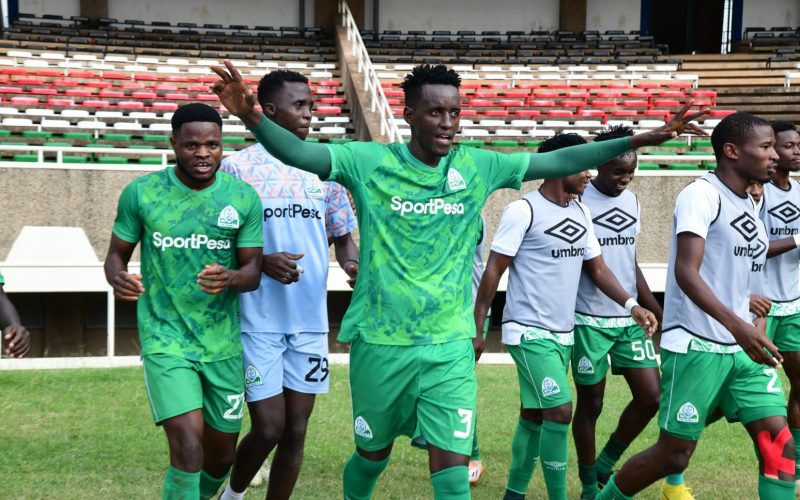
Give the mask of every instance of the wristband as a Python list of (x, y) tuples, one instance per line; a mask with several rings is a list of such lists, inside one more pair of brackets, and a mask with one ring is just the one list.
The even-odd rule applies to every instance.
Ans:
[(637, 300), (633, 298), (629, 298), (625, 303), (624, 306), (628, 313), (631, 314), (634, 307), (639, 306)]
[(796, 247), (800, 248), (800, 234), (792, 236)]

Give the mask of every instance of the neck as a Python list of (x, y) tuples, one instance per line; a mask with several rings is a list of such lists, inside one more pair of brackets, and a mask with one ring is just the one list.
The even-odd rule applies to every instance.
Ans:
[(179, 181), (191, 189), (197, 191), (205, 189), (211, 186), (215, 182), (216, 178), (216, 173), (208, 180), (199, 181), (185, 174), (185, 173), (177, 164), (173, 168), (176, 176)]
[(562, 183), (557, 181), (549, 182), (545, 181), (539, 189), (539, 191), (545, 199), (561, 206), (567, 206), (572, 199), (572, 195), (564, 190)]
[(772, 183), (781, 188), (785, 189), (789, 187), (789, 177), (790, 173), (788, 170), (784, 170), (778, 167), (773, 174), (770, 179)]
[(740, 196), (745, 196), (747, 187), (751, 179), (746, 179), (741, 176), (735, 168), (728, 166), (724, 166), (720, 165), (715, 172), (717, 176), (724, 185)]
[(432, 154), (432, 153), (425, 151), (417, 141), (412, 139), (408, 144), (409, 150), (414, 157), (421, 162), (428, 166), (433, 167), (437, 167), (441, 158), (441, 157)]
[(598, 182), (598, 179), (591, 179), (590, 182), (594, 188), (602, 194), (611, 197), (615, 197), (620, 193), (614, 193), (607, 190), (604, 184)]

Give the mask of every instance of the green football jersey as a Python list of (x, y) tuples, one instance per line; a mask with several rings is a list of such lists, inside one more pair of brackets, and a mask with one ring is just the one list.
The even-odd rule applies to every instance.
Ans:
[(141, 242), (141, 272), (145, 291), (138, 301), (137, 312), (142, 355), (159, 353), (173, 355), (196, 361), (216, 361), (229, 358), (241, 352), (239, 317), (239, 294), (231, 289), (214, 296), (203, 292), (196, 278), (206, 265), (217, 263), (228, 268), (237, 268), (236, 249), (240, 247), (261, 247), (263, 243), (260, 198), (251, 186), (225, 173), (217, 172), (214, 184), (200, 191), (194, 191), (179, 181), (172, 167), (137, 178), (126, 187), (121, 195), (113, 232), (119, 238), (131, 243)]
[(339, 341), (349, 342), (359, 337), (369, 343), (392, 345), (416, 345), (440, 343), (474, 337), (472, 286), (472, 265), (475, 248), (481, 229), (481, 210), (488, 196), (499, 188), (519, 188), (529, 163), (529, 153), (504, 154), (472, 148), (456, 147), (434, 167), (423, 164), (412, 155), (406, 144), (390, 144), (353, 142), (329, 147), (332, 159), (331, 180), (341, 183), (351, 191), (355, 203), (361, 238), (359, 274), (350, 305), (341, 326)]

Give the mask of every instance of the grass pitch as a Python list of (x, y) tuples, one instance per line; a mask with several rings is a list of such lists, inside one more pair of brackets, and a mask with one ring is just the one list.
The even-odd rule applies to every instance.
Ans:
[[(84, 499), (159, 498), (168, 456), (163, 431), (152, 424), (140, 368), (57, 370), (1, 373), (0, 378), (1, 417), (0, 428), (0, 477), (4, 478), (1, 498), (79, 498)], [(332, 366), (331, 394), (318, 398), (307, 438), (305, 462), (293, 497), (299, 499), (341, 498), (341, 472), (353, 449), (347, 367)], [(472, 492), (475, 499), (501, 499), (510, 462), (510, 443), (518, 413), (518, 388), (514, 366), (479, 366), (478, 430), (486, 472)], [(699, 499), (756, 498), (757, 464), (749, 438), (742, 426), (722, 422), (716, 423), (705, 432), (687, 472), (687, 482)], [(426, 454), (410, 446), (408, 438), (397, 439), (389, 466), (379, 480), (374, 499), (432, 498)], [(598, 426), (598, 448), (603, 446), (630, 394), (621, 376), (609, 378), (605, 408)], [(574, 446), (570, 440), (569, 498), (578, 498), (580, 493)], [(655, 442), (658, 427), (653, 421), (622, 459)], [(541, 471), (538, 467), (530, 486), (528, 499), (546, 498)], [(265, 487), (249, 489), (247, 498), (264, 498)], [(657, 485), (641, 493), (637, 498), (657, 498)]]

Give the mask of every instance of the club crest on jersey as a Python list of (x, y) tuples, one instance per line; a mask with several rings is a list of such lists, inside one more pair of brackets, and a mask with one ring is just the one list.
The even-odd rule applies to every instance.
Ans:
[(307, 179), (305, 186), (305, 191), (307, 195), (311, 197), (315, 197), (319, 198), (323, 196), (323, 191), (322, 186), (318, 180), (314, 179)]
[(580, 374), (594, 374), (594, 370), (593, 365), (589, 359), (584, 356), (579, 359), (577, 366), (577, 372)]
[(228, 205), (222, 209), (218, 218), (217, 225), (219, 227), (237, 229), (239, 228), (240, 224), (238, 213), (235, 208), (230, 205)]
[(549, 396), (554, 395), (560, 393), (560, 388), (555, 380), (549, 377), (545, 377), (542, 382), (541, 387), (542, 392), (543, 396)]
[(449, 188), (453, 191), (462, 190), (466, 188), (466, 184), (461, 174), (455, 169), (451, 168), (448, 172), (447, 179), (448, 177), (448, 184)]
[(252, 365), (248, 365), (245, 374), (245, 386), (248, 388), (258, 385), (262, 385), (262, 379), (257, 369)]
[(677, 415), (677, 421), (685, 423), (697, 423), (699, 420), (699, 415), (696, 409), (692, 403), (688, 402), (682, 405), (679, 409)]
[(358, 416), (354, 422), (354, 433), (358, 436), (362, 437), (366, 439), (373, 439), (373, 434), (370, 427), (366, 421), (362, 416)]

